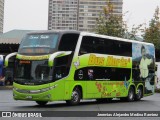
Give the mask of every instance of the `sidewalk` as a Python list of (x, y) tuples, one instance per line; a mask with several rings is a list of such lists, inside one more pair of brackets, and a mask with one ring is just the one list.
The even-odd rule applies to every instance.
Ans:
[(12, 90), (13, 88), (13, 86), (0, 86), (0, 90)]

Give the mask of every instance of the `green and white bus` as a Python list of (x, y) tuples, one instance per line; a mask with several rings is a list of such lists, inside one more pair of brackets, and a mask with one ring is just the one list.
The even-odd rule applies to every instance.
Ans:
[(16, 57), (15, 64), (14, 76), (13, 91), (13, 96), (15, 100), (21, 100), (36, 101), (40, 105), (44, 105), (48, 102), (61, 100), (67, 102), (68, 104), (75, 105), (79, 104), (81, 99), (85, 99), (110, 100), (113, 98), (119, 98), (123, 100), (131, 101), (138, 100), (145, 96), (151, 95), (154, 93), (155, 59), (155, 50), (153, 44), (130, 40), (114, 37), (84, 32), (72, 31), (39, 31), (28, 33), (22, 40), (19, 49), (17, 53), (12, 53), (7, 56), (5, 60), (5, 65), (7, 68), (9, 59), (14, 56)]

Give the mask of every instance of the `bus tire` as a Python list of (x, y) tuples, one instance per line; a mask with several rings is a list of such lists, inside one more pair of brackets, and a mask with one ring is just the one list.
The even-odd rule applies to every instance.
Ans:
[(142, 87), (138, 87), (137, 92), (137, 94), (135, 96), (135, 100), (138, 101), (142, 98), (143, 94)]
[(135, 91), (133, 87), (131, 86), (128, 92), (127, 101), (130, 102), (134, 101), (135, 97)]
[(44, 106), (49, 102), (45, 101), (36, 101), (37, 104), (41, 106)]
[(81, 92), (77, 86), (72, 92), (71, 99), (72, 100), (68, 100), (65, 102), (69, 105), (78, 105), (80, 102), (81, 96)]

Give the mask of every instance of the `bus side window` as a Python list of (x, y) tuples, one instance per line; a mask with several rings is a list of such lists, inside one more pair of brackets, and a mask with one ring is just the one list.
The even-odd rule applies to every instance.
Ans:
[(67, 76), (69, 73), (70, 66), (71, 62), (71, 59), (70, 59), (73, 55), (72, 53), (71, 55), (63, 56), (64, 57), (59, 57), (55, 59), (55, 66), (53, 72), (54, 72), (54, 76), (53, 74), (55, 80), (57, 80)]
[(76, 46), (78, 41), (79, 35), (77, 34), (64, 34), (61, 39), (60, 42), (58, 50), (61, 51), (75, 51)]
[(97, 39), (99, 38), (95, 39), (95, 42), (94, 53), (104, 54), (104, 39)]
[(82, 39), (82, 41), (79, 52), (79, 55), (87, 54), (88, 53), (92, 53), (93, 51), (92, 47), (93, 49), (92, 45), (93, 47), (93, 41), (90, 37), (86, 36), (85, 35)]
[(132, 44), (128, 42), (120, 41), (115, 40), (107, 39), (104, 44), (105, 44), (105, 54), (114, 55), (122, 56), (126, 56), (131, 57), (132, 55)]
[(59, 57), (55, 59), (55, 66), (53, 72), (54, 75), (53, 76), (55, 80), (57, 80), (62, 79), (62, 78), (67, 76), (69, 74), (69, 70), (71, 65), (71, 63), (75, 49), (78, 41), (79, 35), (80, 34), (64, 34), (61, 39), (59, 45), (58, 50), (61, 51), (72, 51), (72, 53), (70, 55)]
[(128, 42), (121, 41), (117, 41), (116, 40), (115, 45), (117, 49), (115, 50), (117, 50), (115, 54), (122, 56), (127, 56), (131, 57), (132, 55), (132, 44)]
[(82, 40), (81, 47), (80, 48), (79, 55), (81, 55), (89, 53), (96, 53), (103, 54), (104, 52), (104, 40), (102, 39), (96, 38), (98, 37), (84, 36)]

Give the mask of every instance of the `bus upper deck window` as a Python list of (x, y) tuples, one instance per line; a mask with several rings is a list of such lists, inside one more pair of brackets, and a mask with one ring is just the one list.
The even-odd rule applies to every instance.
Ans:
[(79, 55), (87, 54), (87, 50), (86, 50), (83, 48), (81, 48), (79, 52)]

